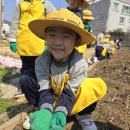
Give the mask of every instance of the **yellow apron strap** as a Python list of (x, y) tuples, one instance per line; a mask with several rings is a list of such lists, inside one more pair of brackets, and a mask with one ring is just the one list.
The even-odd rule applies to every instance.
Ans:
[(65, 84), (67, 84), (69, 79), (69, 74), (68, 73), (66, 74), (65, 75), (61, 84), (62, 85), (57, 85), (54, 79), (54, 76), (51, 75), (51, 77), (50, 75), (51, 79), (52, 87), (55, 93), (55, 100), (53, 104), (55, 110), (55, 106), (56, 108), (58, 101), (59, 103), (60, 95), (61, 95), (64, 88)]
[(104, 58), (106, 55), (108, 50), (107, 47), (104, 47), (103, 52), (102, 50), (101, 54)]

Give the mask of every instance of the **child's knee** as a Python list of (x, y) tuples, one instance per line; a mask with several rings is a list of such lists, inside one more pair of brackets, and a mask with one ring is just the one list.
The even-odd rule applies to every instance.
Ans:
[(20, 84), (27, 84), (29, 82), (30, 78), (28, 75), (22, 75), (20, 78)]

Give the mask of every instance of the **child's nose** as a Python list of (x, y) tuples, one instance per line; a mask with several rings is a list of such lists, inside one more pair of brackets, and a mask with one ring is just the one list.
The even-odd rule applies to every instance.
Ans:
[(61, 38), (56, 38), (55, 41), (55, 45), (60, 46), (62, 45), (63, 41)]

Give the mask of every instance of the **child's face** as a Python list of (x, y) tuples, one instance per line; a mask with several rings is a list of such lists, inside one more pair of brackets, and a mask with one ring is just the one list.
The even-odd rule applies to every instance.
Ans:
[(59, 27), (60, 26), (56, 27), (49, 27), (46, 32), (46, 40), (49, 52), (53, 55), (56, 61), (66, 61), (69, 57), (69, 56), (73, 50), (74, 47), (76, 43), (76, 33), (73, 31), (69, 29), (64, 27)]
[(74, 9), (80, 7), (82, 3), (82, 0), (68, 0), (68, 2), (70, 9)]
[(83, 19), (83, 23), (85, 24), (89, 24), (87, 23), (91, 21), (91, 20)]

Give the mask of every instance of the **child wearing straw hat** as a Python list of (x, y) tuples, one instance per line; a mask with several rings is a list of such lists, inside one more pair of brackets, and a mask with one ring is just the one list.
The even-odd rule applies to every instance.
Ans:
[[(84, 25), (84, 29), (88, 31), (88, 32), (92, 32), (92, 27), (88, 22), (95, 19), (92, 15), (92, 12), (89, 10), (83, 10), (83, 20), (82, 18)], [(86, 44), (75, 48), (82, 54), (84, 54), (82, 53), (86, 50), (86, 46), (90, 44), (91, 47), (91, 43)]]
[(83, 18), (83, 14), (82, 9), (90, 7), (89, 6), (89, 4), (87, 0), (66, 0), (67, 4), (68, 2), (69, 7), (66, 8), (73, 12), (77, 15), (82, 19)]
[(91, 21), (95, 19), (92, 15), (92, 11), (88, 10), (83, 10), (83, 22), (85, 25), (85, 29), (89, 31), (87, 32), (92, 32), (92, 26), (88, 23)]
[(67, 9), (61, 9), (61, 10), (53, 12), (46, 17), (46, 19), (32, 21), (29, 25), (30, 30), (37, 36), (40, 38), (45, 39), (48, 47), (48, 50), (47, 50), (37, 58), (35, 65), (35, 70), (37, 81), (34, 78), (30, 79), (27, 76), (23, 77), (26, 81), (25, 87), (30, 89), (29, 93), (30, 101), (38, 105), (39, 110), (33, 113), (29, 116), (31, 123), (30, 130), (62, 130), (66, 124), (66, 120), (67, 116), (75, 115), (80, 125), (82, 130), (97, 130), (96, 126), (91, 118), (90, 114), (95, 108), (95, 102), (100, 99), (105, 95), (106, 91), (106, 85), (101, 78), (87, 78), (87, 71), (88, 65), (86, 61), (79, 52), (74, 49), (75, 46), (79, 46), (94, 41), (94, 37), (89, 33), (84, 30), (84, 26), (82, 20), (76, 15), (72, 12)]
[[(73, 12), (83, 20), (84, 14), (83, 15), (83, 10), (84, 8), (88, 8), (89, 6), (89, 4), (87, 0), (66, 0), (67, 4), (68, 2), (69, 7), (67, 7), (69, 10)], [(79, 53), (83, 54), (86, 49), (86, 45), (86, 44), (79, 47), (75, 47), (79, 52)]]
[[(88, 32), (92, 33), (92, 25), (89, 24), (89, 22), (95, 19), (92, 15), (92, 11), (88, 10), (84, 10), (83, 13), (84, 18), (83, 16), (83, 22), (85, 26), (85, 28)], [(88, 45), (87, 43), (87, 48), (91, 48), (91, 44), (93, 43), (89, 43)]]

